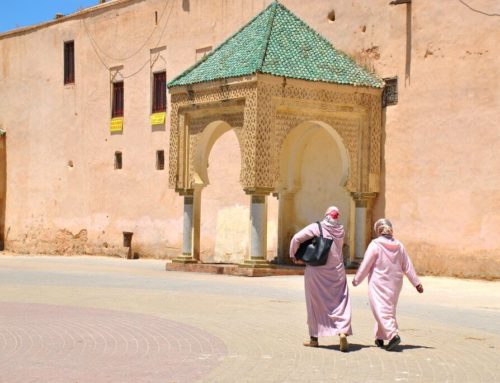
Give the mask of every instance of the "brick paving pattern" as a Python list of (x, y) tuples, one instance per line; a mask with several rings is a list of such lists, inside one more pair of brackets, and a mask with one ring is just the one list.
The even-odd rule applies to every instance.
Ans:
[(223, 342), (205, 331), (161, 318), (101, 309), (91, 309), (39, 304), (0, 303), (0, 380), (7, 382), (69, 382), (102, 382), (111, 381), (122, 382), (155, 381), (160, 382), (195, 381), (220, 363), (227, 351)]
[(349, 353), (339, 353), (337, 338), (320, 338), (321, 348), (304, 348), (301, 342), (307, 339), (305, 304), (303, 294), (303, 276), (250, 278), (165, 271), (165, 262), (153, 260), (127, 260), (98, 257), (49, 257), (0, 255), (0, 382), (93, 382), (336, 382), (500, 382), (500, 282), (470, 281), (447, 278), (422, 277), (426, 292), (420, 296), (406, 283), (401, 295), (398, 316), (403, 344), (394, 352), (387, 352), (373, 346), (373, 319), (368, 306), (366, 285), (350, 289), (353, 303), (353, 336), (349, 338), (351, 348)]

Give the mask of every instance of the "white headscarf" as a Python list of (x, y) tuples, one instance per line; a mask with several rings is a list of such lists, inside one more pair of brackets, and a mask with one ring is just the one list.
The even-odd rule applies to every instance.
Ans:
[(391, 238), (393, 237), (393, 229), (392, 224), (389, 220), (385, 218), (382, 218), (375, 222), (374, 229), (375, 234), (377, 237), (382, 236), (388, 237)]
[(326, 225), (335, 226), (339, 224), (338, 221), (339, 216), (340, 218), (340, 214), (339, 209), (335, 206), (331, 206), (326, 210), (323, 221)]

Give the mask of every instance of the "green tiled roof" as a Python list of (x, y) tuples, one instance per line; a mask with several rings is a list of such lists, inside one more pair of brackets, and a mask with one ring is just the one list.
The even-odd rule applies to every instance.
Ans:
[(344, 53), (334, 48), (331, 43), (316, 32), (281, 4), (275, 1), (243, 27), (239, 31), (186, 71), (168, 83), (168, 87), (172, 87), (192, 84), (226, 78), (262, 73), (299, 79), (379, 88), (383, 88), (383, 81), (360, 66)]

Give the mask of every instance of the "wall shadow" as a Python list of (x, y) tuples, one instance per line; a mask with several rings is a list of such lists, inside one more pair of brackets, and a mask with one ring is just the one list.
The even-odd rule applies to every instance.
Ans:
[(6, 136), (4, 133), (0, 138), (0, 251), (3, 251), (5, 247), (5, 223), (6, 201), (6, 174), (7, 170), (6, 163), (7, 159), (6, 152)]
[(379, 192), (374, 202), (372, 224), (378, 219), (385, 217), (386, 211), (386, 164), (385, 155), (386, 133), (386, 107), (383, 107), (381, 115), (381, 132), (380, 155), (381, 159), (380, 170), (380, 187)]

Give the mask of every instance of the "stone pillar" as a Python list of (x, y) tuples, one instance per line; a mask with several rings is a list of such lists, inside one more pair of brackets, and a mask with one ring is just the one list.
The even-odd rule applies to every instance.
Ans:
[(371, 237), (371, 216), (372, 202), (376, 195), (376, 193), (351, 193), (355, 202), (355, 230), (354, 234), (355, 248), (355, 262), (360, 263), (364, 256), (366, 249)]
[(267, 196), (262, 194), (251, 194), (250, 219), (250, 240), (249, 259), (246, 260), (242, 266), (251, 267), (269, 267), (270, 265), (267, 260), (267, 202), (266, 200)]
[(278, 197), (279, 199), (278, 226), (278, 263), (281, 264), (293, 264), (292, 263), (289, 257), (289, 247), (291, 238), (290, 233), (290, 222), (293, 222), (293, 200), (294, 194), (289, 192), (280, 192)]
[(182, 255), (192, 257), (192, 231), (193, 227), (194, 199), (194, 195), (185, 195), (184, 198), (183, 224), (183, 242)]
[(193, 196), (194, 200), (193, 202), (192, 229), (192, 256), (198, 263), (200, 260), (200, 247), (201, 225), (201, 197), (202, 187), (195, 187)]
[(199, 201), (196, 201), (196, 197), (200, 193), (196, 193), (192, 190), (189, 190), (183, 193), (184, 202), (183, 223), (183, 238), (182, 255), (174, 259), (173, 262), (180, 263), (189, 263), (198, 262), (199, 258), (199, 251), (195, 253), (194, 249), (200, 247), (196, 245), (199, 241), (199, 228), (195, 227), (199, 225), (199, 213), (196, 208), (197, 204), (199, 207)]

